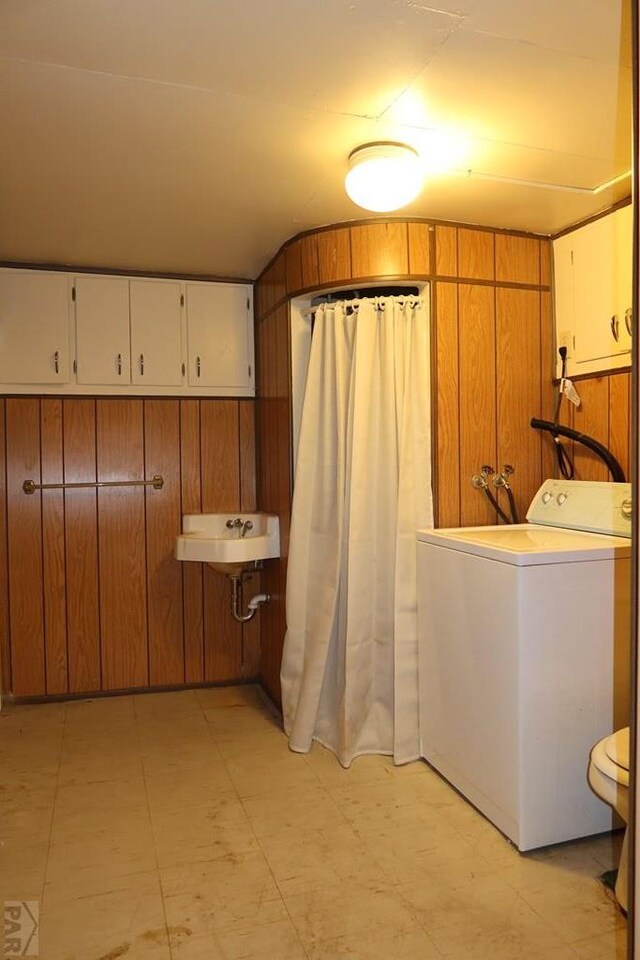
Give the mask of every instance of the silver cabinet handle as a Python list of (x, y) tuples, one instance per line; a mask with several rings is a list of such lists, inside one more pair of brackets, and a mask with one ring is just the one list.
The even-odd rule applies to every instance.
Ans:
[(56, 350), (54, 354), (54, 369), (56, 374), (58, 374), (59, 373), (59, 369), (60, 355), (58, 350)]
[(611, 316), (610, 324), (611, 332), (614, 339), (617, 343), (619, 340), (619, 323), (617, 315)]
[(142, 377), (144, 374), (144, 356), (141, 352), (139, 359), (139, 363), (140, 373)]
[(625, 312), (625, 325), (628, 333), (631, 338), (632, 334), (632, 308), (628, 308)]
[(117, 372), (119, 376), (122, 374), (122, 355), (118, 352), (117, 359)]
[(196, 359), (196, 369), (197, 377), (200, 378), (201, 374), (201, 359), (199, 355)]

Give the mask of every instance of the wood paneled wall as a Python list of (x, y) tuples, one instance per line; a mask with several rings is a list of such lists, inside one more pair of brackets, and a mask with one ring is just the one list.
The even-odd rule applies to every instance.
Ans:
[[(628, 480), (630, 480), (630, 452), (632, 448), (631, 425), (631, 375), (628, 371), (599, 377), (584, 378), (574, 383), (581, 399), (581, 406), (577, 408), (563, 400), (562, 421), (573, 428), (598, 440), (609, 448), (619, 462)], [(600, 481), (612, 479), (603, 462), (585, 447), (566, 441), (566, 446), (574, 461), (575, 479)], [(545, 448), (545, 462), (548, 475), (554, 476), (555, 461), (552, 441), (547, 441)], [(545, 419), (553, 419), (553, 411), (550, 405), (545, 414)]]
[[(100, 399), (42, 397), (0, 399), (0, 619), (3, 689), (24, 697), (170, 686), (253, 678), (259, 670), (259, 617), (242, 628), (229, 614), (228, 580), (201, 564), (177, 562), (172, 556), (183, 512), (255, 510), (254, 402), (250, 400)], [(26, 496), (21, 487), (25, 478), (44, 483), (150, 479), (157, 473), (164, 477), (164, 488), (140, 487), (49, 490)], [(256, 576), (246, 584), (246, 592), (260, 590)]]
[[(291, 488), (290, 386), (288, 376), (289, 298), (341, 286), (376, 281), (431, 281), (433, 323), (434, 491), (436, 517), (438, 526), (490, 524), (498, 519), (482, 494), (471, 486), (471, 478), (485, 463), (500, 469), (506, 462), (516, 467), (512, 482), (521, 517), (543, 479), (557, 475), (552, 440), (529, 428), (532, 415), (552, 420), (556, 397), (553, 374), (549, 241), (545, 237), (429, 221), (386, 220), (333, 226), (294, 238), (283, 247), (256, 282), (258, 504), (279, 513), (283, 526), (288, 530)], [(621, 373), (577, 383), (584, 404), (576, 413), (563, 403), (563, 420), (609, 445), (626, 469), (629, 456), (630, 374)], [(278, 598), (263, 616), (261, 674), (270, 693), (278, 700), (281, 651), (286, 627), (283, 595), (286, 576), (286, 557), (267, 565), (272, 591)], [(606, 479), (606, 469), (588, 453), (575, 449), (576, 479)]]
[(266, 562), (263, 574), (263, 588), (271, 595), (271, 602), (263, 608), (261, 626), (261, 657), (260, 676), (266, 688), (275, 701), (280, 697), (280, 665), (282, 646), (286, 629), (285, 596), (292, 486), (291, 467), (291, 409), (289, 339), (289, 305), (284, 303), (256, 326), (256, 369), (259, 380), (257, 408), (258, 462), (258, 500), (261, 510), (278, 514), (280, 519), (281, 559)]

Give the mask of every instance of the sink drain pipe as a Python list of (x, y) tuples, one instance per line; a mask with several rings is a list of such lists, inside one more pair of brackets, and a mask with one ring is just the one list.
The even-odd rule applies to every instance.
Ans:
[(234, 575), (229, 578), (231, 582), (231, 611), (232, 615), (237, 622), (244, 623), (253, 619), (258, 609), (260, 604), (265, 603), (270, 601), (270, 595), (266, 593), (261, 593), (254, 596), (248, 601), (248, 613), (242, 614), (243, 603), (242, 588), (242, 575)]

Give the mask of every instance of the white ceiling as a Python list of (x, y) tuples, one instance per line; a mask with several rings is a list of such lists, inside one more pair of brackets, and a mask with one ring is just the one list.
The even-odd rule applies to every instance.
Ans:
[[(424, 152), (444, 135), (456, 145), (455, 171), (429, 176), (423, 194), (401, 214), (553, 233), (630, 193), (629, 180), (595, 195), (590, 190), (630, 169), (631, 68), (625, 0), (436, 0), (341, 0), (1, 0), (0, 13), (0, 258), (226, 276), (256, 276), (284, 239), (311, 226), (371, 216), (347, 200), (342, 184), (348, 153), (359, 144), (378, 139), (402, 140)], [(513, 179), (574, 188), (561, 190), (514, 183)]]

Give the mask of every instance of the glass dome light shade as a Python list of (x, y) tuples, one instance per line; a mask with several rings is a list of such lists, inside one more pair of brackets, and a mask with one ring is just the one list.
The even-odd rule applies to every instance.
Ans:
[(402, 208), (415, 199), (422, 187), (423, 173), (421, 161), (416, 151), (407, 145), (390, 142), (381, 142), (363, 145), (354, 150), (349, 157), (349, 170), (345, 178), (345, 187), (347, 194), (354, 203), (367, 210), (375, 212), (388, 212)]

